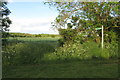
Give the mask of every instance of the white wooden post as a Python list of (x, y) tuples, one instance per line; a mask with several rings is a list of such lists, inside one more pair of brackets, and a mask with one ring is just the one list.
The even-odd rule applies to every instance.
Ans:
[(102, 43), (101, 41), (102, 48), (103, 50), (104, 39), (104, 35), (103, 28), (103, 24), (102, 27)]

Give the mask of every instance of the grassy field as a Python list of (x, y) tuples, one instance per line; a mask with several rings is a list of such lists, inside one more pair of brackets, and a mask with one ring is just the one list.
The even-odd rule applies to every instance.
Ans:
[[(14, 39), (10, 38), (10, 42), (13, 43), (11, 42), (15, 43), (16, 40), (17, 44), (13, 44), (12, 44), (7, 47), (13, 50), (14, 48), (16, 52), (20, 56), (16, 58), (15, 56), (13, 57), (14, 59), (13, 61), (16, 60), (17, 64), (13, 64), (8, 66), (4, 66), (3, 64), (3, 78), (116, 78), (119, 76), (118, 67), (118, 59), (102, 59), (84, 60), (78, 60), (60, 61), (50, 61), (44, 62), (46, 61), (41, 61), (43, 54), (47, 53), (51, 54), (50, 53), (54, 52), (54, 51), (58, 46), (58, 38), (18, 38)], [(12, 63), (12, 61), (10, 62)], [(12, 54), (12, 51), (11, 52)]]

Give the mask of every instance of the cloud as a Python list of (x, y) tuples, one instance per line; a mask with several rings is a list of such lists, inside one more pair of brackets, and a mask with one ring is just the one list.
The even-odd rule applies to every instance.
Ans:
[(10, 3), (15, 2), (12, 0), (6, 0)]
[(12, 23), (10, 29), (9, 27), (10, 31), (11, 32), (15, 32), (30, 33), (36, 33), (41, 34), (39, 33), (53, 34), (58, 34), (58, 32), (51, 29), (52, 25), (51, 27), (51, 22), (54, 21), (54, 18), (36, 18), (32, 19), (24, 18), (20, 19), (14, 18), (12, 19), (11, 17)]

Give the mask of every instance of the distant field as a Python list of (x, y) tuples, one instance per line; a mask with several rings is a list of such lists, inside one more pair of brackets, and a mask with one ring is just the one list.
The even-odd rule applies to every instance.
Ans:
[(34, 34), (22, 33), (9, 33), (9, 36), (12, 37), (60, 37), (60, 35), (58, 34)]
[[(118, 76), (118, 60), (116, 59), (96, 60), (98, 59), (92, 60), (79, 60), (61, 61), (52, 61), (54, 62), (48, 61), (46, 62), (41, 60), (46, 53), (49, 54), (55, 51), (55, 50), (58, 46), (58, 41), (59, 37), (54, 38), (48, 37), (43, 37), (45, 38), (39, 37), (35, 38), (31, 37), (19, 37), (15, 38), (9, 38), (9, 41), (14, 44), (9, 44), (11, 45), (7, 46), (7, 52), (8, 50), (10, 54), (5, 53), (3, 56), (5, 56), (6, 55), (11, 57), (9, 60), (5, 58), (2, 60), (6, 61), (5, 60), (11, 63), (15, 63), (8, 66), (4, 66), (3, 64), (3, 78), (117, 78)], [(11, 55), (12, 54), (14, 55)]]
[(54, 37), (56, 38), (48, 37), (18, 37), (12, 38), (14, 37), (9, 37), (10, 42), (11, 41), (16, 41), (14, 40), (19, 41), (29, 41), (27, 42), (31, 41), (35, 42), (38, 41), (36, 42), (41, 41), (48, 41), (46, 42), (52, 41), (56, 41), (61, 37)]

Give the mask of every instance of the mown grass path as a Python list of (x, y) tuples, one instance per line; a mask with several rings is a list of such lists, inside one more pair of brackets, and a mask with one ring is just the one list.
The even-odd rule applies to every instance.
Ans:
[(9, 66), (8, 70), (7, 71), (3, 77), (8, 78), (117, 78), (118, 76), (118, 65), (117, 60), (110, 60), (104, 61), (99, 60), (95, 61), (78, 61), (62, 62), (55, 63), (55, 62), (46, 63), (42, 63), (38, 65), (25, 65), (13, 66)]

